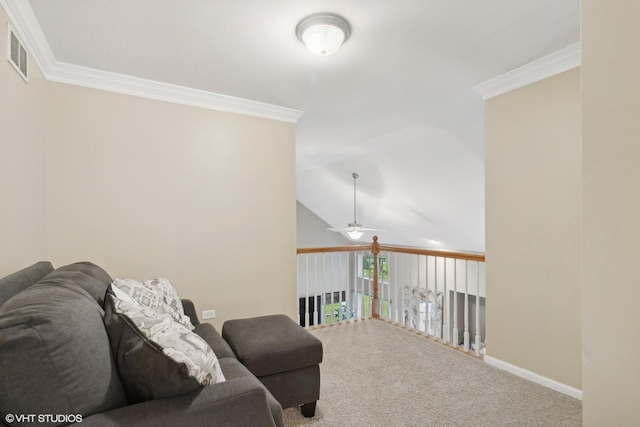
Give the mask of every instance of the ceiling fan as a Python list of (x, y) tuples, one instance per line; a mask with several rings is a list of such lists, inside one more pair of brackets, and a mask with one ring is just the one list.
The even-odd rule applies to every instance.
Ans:
[(349, 237), (354, 240), (359, 239), (363, 235), (365, 231), (385, 231), (383, 230), (373, 229), (369, 228), (365, 228), (357, 222), (356, 215), (356, 181), (359, 176), (355, 171), (352, 175), (354, 181), (354, 218), (353, 223), (349, 223), (346, 228), (329, 228), (326, 230), (337, 232), (346, 232)]

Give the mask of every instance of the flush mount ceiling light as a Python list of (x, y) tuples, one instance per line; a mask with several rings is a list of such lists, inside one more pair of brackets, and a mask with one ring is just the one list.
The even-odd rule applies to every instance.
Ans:
[(351, 32), (350, 24), (345, 19), (338, 15), (327, 13), (322, 13), (309, 16), (301, 21), (296, 28), (296, 33), (299, 40), (313, 53), (322, 56), (327, 56), (336, 52), (349, 37)]
[(327, 230), (331, 231), (340, 232), (346, 232), (349, 237), (353, 240), (357, 240), (362, 237), (365, 231), (385, 231), (383, 230), (365, 228), (357, 222), (356, 215), (356, 181), (359, 176), (357, 173), (351, 173), (354, 180), (354, 218), (353, 223), (349, 223), (346, 228), (328, 228)]

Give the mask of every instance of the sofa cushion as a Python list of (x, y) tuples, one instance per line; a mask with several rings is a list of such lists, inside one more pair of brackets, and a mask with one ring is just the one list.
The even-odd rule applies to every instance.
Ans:
[(234, 379), (212, 386), (205, 386), (191, 392), (165, 399), (151, 400), (83, 418), (76, 427), (157, 427), (176, 426), (199, 427), (284, 427), (282, 408), (277, 402), (273, 405), (274, 399), (257, 378), (253, 375)]
[(197, 334), (207, 342), (219, 359), (229, 357), (236, 358), (235, 354), (227, 342), (222, 337), (212, 324), (206, 323), (196, 325), (193, 332)]
[(183, 325), (174, 321), (171, 317), (159, 314), (142, 306), (120, 291), (112, 283), (106, 296), (104, 322), (109, 335), (113, 354), (130, 403), (182, 394), (194, 390), (204, 384), (213, 384), (225, 380), (214, 352), (204, 340)]
[(107, 288), (112, 280), (109, 274), (99, 266), (89, 262), (79, 262), (58, 268), (46, 276), (47, 282), (71, 281), (89, 293), (100, 306), (104, 308), (104, 298)]
[[(244, 365), (234, 358), (225, 358), (220, 360), (221, 367), (227, 379), (231, 380), (244, 377), (249, 377), (256, 378)], [(266, 391), (268, 403), (270, 407), (272, 414), (274, 414), (274, 419), (277, 414), (282, 413), (282, 407), (276, 398), (272, 394), (264, 384), (260, 382), (261, 387)], [(276, 419), (276, 424), (281, 426), (282, 421)]]
[(104, 328), (102, 317), (102, 309), (87, 292), (73, 282), (56, 279), (51, 282), (46, 278), (12, 298), (0, 307), (0, 417), (4, 419), (5, 414), (80, 414), (84, 416), (120, 407), (126, 404), (126, 397), (111, 355), (108, 337)]
[(194, 328), (188, 316), (186, 316), (180, 299), (175, 289), (169, 280), (164, 278), (157, 278), (140, 281), (129, 279), (116, 279), (112, 282), (117, 288), (125, 292), (138, 303), (160, 314), (169, 315), (177, 322), (182, 324), (190, 330)]
[(0, 279), (0, 305), (1, 305), (12, 297), (28, 287), (34, 284), (52, 271), (53, 271), (53, 265), (49, 262), (43, 261), (32, 265), (10, 275)]

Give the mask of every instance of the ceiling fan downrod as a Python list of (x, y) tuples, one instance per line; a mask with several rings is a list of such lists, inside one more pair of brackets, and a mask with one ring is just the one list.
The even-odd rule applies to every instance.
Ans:
[(354, 178), (354, 219), (353, 224), (349, 224), (351, 225), (358, 226), (357, 220), (356, 217), (356, 181), (359, 176), (356, 172), (352, 173), (352, 177)]

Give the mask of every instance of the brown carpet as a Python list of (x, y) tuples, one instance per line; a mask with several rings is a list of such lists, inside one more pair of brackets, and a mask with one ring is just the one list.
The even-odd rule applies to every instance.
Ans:
[(321, 391), (315, 417), (306, 420), (295, 407), (284, 410), (285, 425), (289, 427), (302, 425), (339, 427), (346, 426), (466, 426), (517, 426), (564, 427), (581, 426), (582, 406), (580, 401), (531, 382), (491, 366), (480, 360), (378, 319), (361, 321), (309, 330), (323, 342), (324, 358), (321, 368)]

